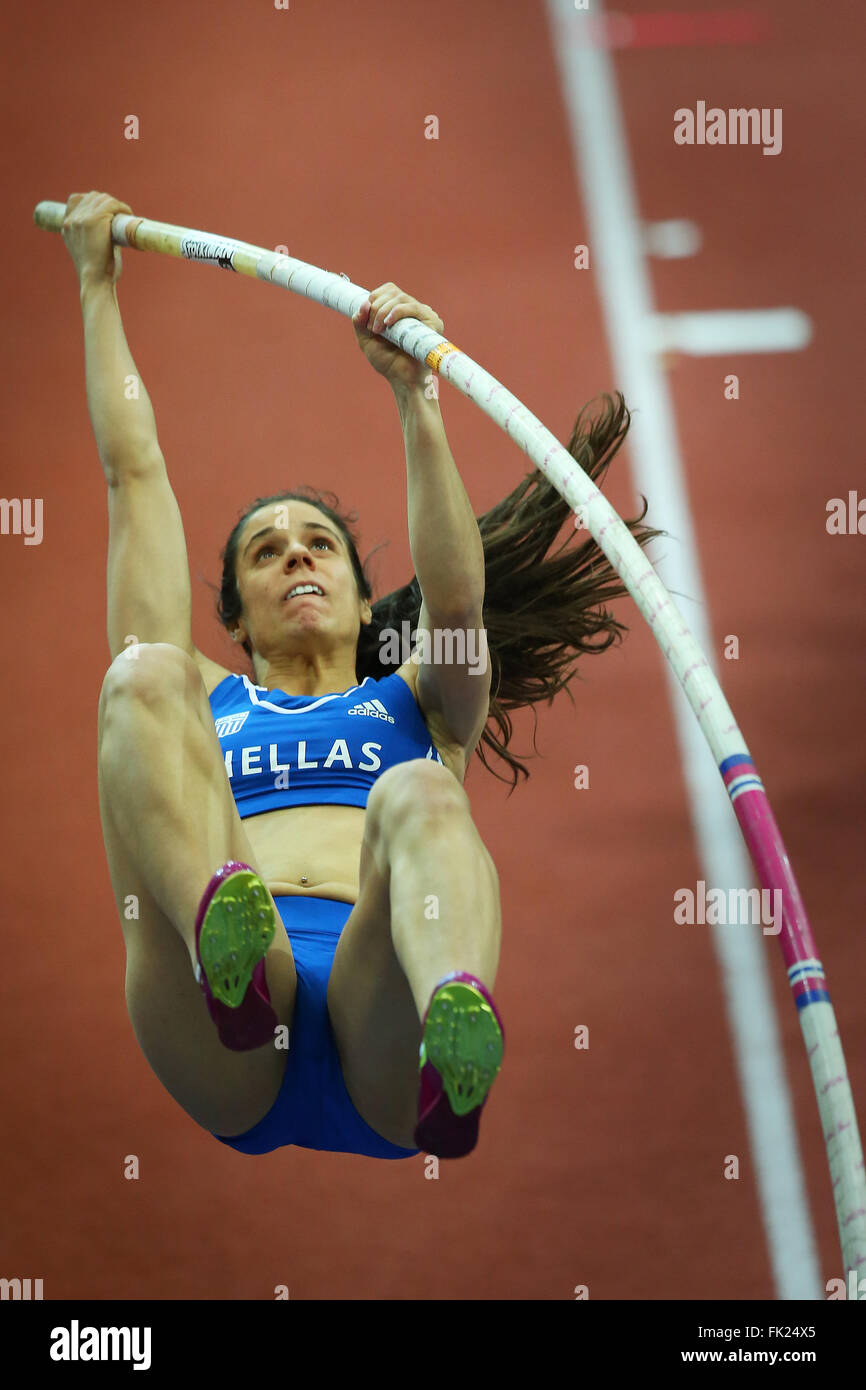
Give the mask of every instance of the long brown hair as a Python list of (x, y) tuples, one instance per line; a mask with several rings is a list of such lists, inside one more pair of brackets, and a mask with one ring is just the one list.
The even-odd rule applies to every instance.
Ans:
[[(627, 594), (625, 585), (593, 538), (569, 545), (575, 534), (572, 507), (541, 472), (534, 469), (501, 501), (477, 519), (485, 560), (485, 595), (482, 613), (492, 670), (489, 717), (476, 751), (486, 769), (505, 782), (487, 760), (485, 749), (508, 763), (513, 791), (521, 775), (528, 779), (530, 771), (507, 749), (513, 729), (509, 711), (548, 701), (564, 688), (574, 703), (569, 687), (579, 656), (604, 652), (628, 630), (604, 605)], [(242, 604), (234, 568), (244, 522), (260, 507), (288, 500), (307, 501), (322, 511), (339, 530), (347, 543), (359, 594), (371, 602), (372, 622), (361, 627), (355, 659), (358, 683), (368, 676), (379, 678), (389, 669), (380, 635), (385, 628), (401, 633), (404, 620), (415, 630), (423, 598), (415, 575), (406, 585), (373, 602), (368, 562), (359, 561), (356, 513), (342, 514), (336, 495), (303, 485), (299, 489), (256, 499), (235, 524), (222, 553), (223, 568), (216, 613), (230, 631), (241, 617)], [(591, 403), (582, 409), (565, 448), (598, 486), (625, 437), (631, 420), (621, 393), (602, 397), (606, 406), (594, 420)], [(665, 532), (642, 525), (648, 504), (644, 498), (640, 516), (624, 523), (641, 547)], [(573, 524), (559, 547), (547, 555), (567, 519)], [(247, 638), (242, 645), (250, 660), (253, 652)], [(395, 670), (405, 656), (390, 665)]]

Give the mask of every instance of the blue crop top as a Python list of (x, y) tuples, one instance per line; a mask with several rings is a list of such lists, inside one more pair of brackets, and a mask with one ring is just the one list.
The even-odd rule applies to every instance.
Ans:
[(254, 685), (246, 675), (229, 674), (211, 693), (209, 699), (233, 797), (241, 819), (267, 811), (300, 805), (341, 804), (365, 808), (373, 783), (390, 766), (415, 758), (428, 758), (442, 763), (410, 687), (395, 671), (378, 681), (369, 676), (346, 692), (312, 696), (296, 696)]

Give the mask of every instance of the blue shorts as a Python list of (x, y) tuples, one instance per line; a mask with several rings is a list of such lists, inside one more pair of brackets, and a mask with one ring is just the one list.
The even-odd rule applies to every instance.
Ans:
[(234, 1137), (213, 1136), (221, 1142), (246, 1154), (261, 1154), (288, 1146), (393, 1159), (415, 1156), (421, 1150), (398, 1147), (376, 1133), (359, 1114), (346, 1089), (327, 1006), (328, 981), (339, 937), (354, 904), (303, 895), (287, 895), (274, 898), (292, 949), (297, 976), (297, 990), (285, 1072), (278, 1096), (268, 1113), (246, 1133)]

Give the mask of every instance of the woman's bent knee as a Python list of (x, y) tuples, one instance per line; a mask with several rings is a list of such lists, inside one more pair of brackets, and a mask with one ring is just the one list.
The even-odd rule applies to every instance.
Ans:
[(374, 783), (367, 806), (370, 833), (389, 835), (398, 827), (420, 822), (426, 825), (446, 821), (456, 814), (469, 811), (469, 802), (464, 789), (449, 770), (431, 760), (415, 759), (391, 767)]
[(169, 695), (174, 696), (189, 694), (197, 697), (203, 686), (200, 674), (193, 658), (181, 648), (169, 643), (136, 643), (130, 645), (113, 660), (105, 675), (100, 694), (100, 712), (118, 696), (139, 698), (150, 701)]

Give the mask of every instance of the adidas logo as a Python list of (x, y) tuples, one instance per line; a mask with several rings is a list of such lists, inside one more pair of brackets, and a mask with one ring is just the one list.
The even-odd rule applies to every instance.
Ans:
[(391, 723), (395, 723), (394, 717), (390, 716), (381, 701), (377, 699), (363, 701), (348, 710), (347, 715), (360, 715), (379, 718)]

